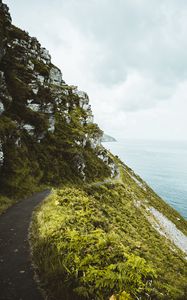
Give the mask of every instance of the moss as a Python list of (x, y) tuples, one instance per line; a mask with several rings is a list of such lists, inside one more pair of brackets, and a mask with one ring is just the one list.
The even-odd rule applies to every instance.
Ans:
[(29, 40), (29, 36), (27, 32), (22, 30), (19, 28), (13, 25), (11, 25), (11, 29), (9, 31), (9, 39), (14, 39), (25, 40)]
[(21, 102), (24, 103), (27, 99), (31, 98), (31, 91), (28, 87), (27, 84), (16, 76), (15, 72), (11, 72), (5, 75), (6, 77), (8, 88), (8, 89), (10, 93), (13, 97), (13, 99), (19, 103)]
[(50, 68), (50, 66), (46, 65), (42, 62), (36, 59), (32, 59), (32, 63), (34, 64), (34, 71), (38, 73), (43, 76), (49, 76)]
[(5, 142), (7, 138), (8, 135), (11, 136), (15, 134), (17, 128), (16, 124), (11, 118), (7, 117), (4, 115), (5, 116), (1, 116), (0, 121), (0, 140), (1, 142)]

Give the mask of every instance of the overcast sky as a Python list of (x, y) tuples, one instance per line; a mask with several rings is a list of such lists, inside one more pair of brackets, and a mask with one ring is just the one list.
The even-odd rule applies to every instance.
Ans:
[(170, 139), (176, 139), (187, 140), (187, 0), (181, 0), (61, 0), (34, 0), (30, 1), (20, 0), (3, 0), (9, 6), (14, 24), (29, 32), (33, 36), (37, 37), (41, 44), (49, 50), (54, 64), (61, 68), (64, 80), (69, 84), (78, 85), (79, 89), (88, 93), (96, 121), (105, 132), (117, 138)]

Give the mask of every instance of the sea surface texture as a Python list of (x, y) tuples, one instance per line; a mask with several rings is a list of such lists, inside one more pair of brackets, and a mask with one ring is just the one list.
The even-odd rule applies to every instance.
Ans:
[(154, 141), (132, 140), (124, 140), (126, 139), (102, 144), (114, 154), (119, 156), (122, 160), (147, 182), (160, 196), (180, 213), (187, 220), (187, 141)]

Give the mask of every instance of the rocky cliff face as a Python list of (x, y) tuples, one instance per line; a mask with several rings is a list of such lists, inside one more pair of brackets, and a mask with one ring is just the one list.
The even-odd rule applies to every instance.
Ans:
[(56, 184), (67, 181), (73, 182), (88, 181), (108, 176), (114, 168), (114, 165), (100, 144), (102, 132), (93, 121), (93, 117), (87, 94), (78, 90), (76, 86), (68, 86), (63, 79), (61, 71), (52, 64), (49, 52), (34, 38), (30, 37), (27, 33), (12, 25), (8, 7), (0, 1), (0, 183), (1, 191), (7, 194), (15, 194), (19, 196), (32, 190), (34, 186), (41, 183)]

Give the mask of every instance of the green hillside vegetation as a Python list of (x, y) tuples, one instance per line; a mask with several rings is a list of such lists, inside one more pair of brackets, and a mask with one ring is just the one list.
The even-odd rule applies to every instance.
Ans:
[(0, 214), (2, 214), (4, 212), (11, 206), (15, 203), (15, 201), (10, 199), (9, 198), (4, 196), (0, 196)]
[[(47, 291), (51, 299), (103, 299), (108, 299), (113, 296), (113, 299), (187, 299), (187, 283), (186, 285), (187, 273), (186, 262), (182, 253), (178, 250), (167, 240), (155, 231), (145, 217), (143, 208), (137, 208), (133, 203), (138, 199), (143, 199), (163, 211), (167, 212), (167, 216), (175, 218), (179, 214), (171, 212), (169, 206), (162, 201), (150, 188), (146, 194), (134, 181), (131, 177), (126, 175), (127, 166), (121, 165), (121, 178), (106, 183), (90, 184), (91, 185), (65, 187), (55, 190), (35, 213), (31, 230), (31, 238), (33, 249), (33, 256), (36, 267), (43, 286)], [(186, 221), (181, 219), (180, 227), (185, 233), (187, 228)]]

